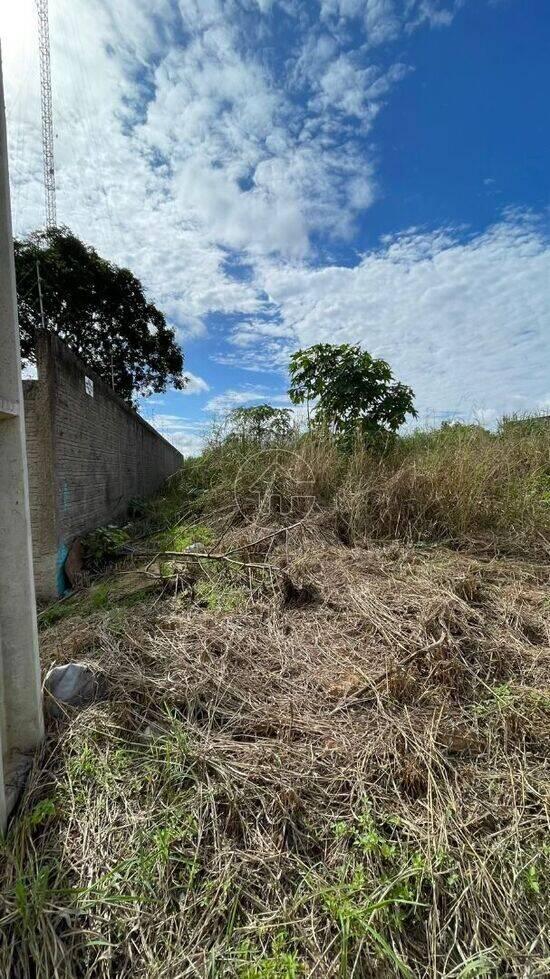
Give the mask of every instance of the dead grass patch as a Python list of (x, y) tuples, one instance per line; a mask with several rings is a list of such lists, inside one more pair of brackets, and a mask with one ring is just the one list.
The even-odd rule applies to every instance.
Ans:
[[(236, 607), (200, 608), (176, 597), (59, 622), (42, 633), (43, 663), (83, 658), (105, 674), (110, 700), (52, 725), (18, 815), (2, 848), (0, 975), (15, 977), (171, 979), (197, 976), (266, 979), (415, 976), (547, 976), (550, 966), (547, 936), (548, 826), (549, 641), (548, 566), (398, 544), (342, 547), (335, 531), (320, 518), (294, 533), (263, 542), (257, 554), (284, 569), (305, 600), (288, 600), (283, 579), (250, 580), (245, 603)], [(256, 539), (253, 530), (231, 530), (226, 547)]]

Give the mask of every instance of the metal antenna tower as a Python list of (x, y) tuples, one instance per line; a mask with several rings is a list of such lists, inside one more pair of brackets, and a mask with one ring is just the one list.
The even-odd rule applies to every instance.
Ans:
[(51, 76), (50, 44), (48, 12), (48, 0), (36, 0), (38, 23), (40, 67), (41, 107), (44, 188), (45, 196), (46, 228), (52, 228), (57, 226), (55, 173)]

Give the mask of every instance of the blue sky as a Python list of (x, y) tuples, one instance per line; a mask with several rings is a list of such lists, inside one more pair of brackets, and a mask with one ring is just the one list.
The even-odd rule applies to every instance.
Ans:
[[(152, 397), (141, 410), (185, 452), (196, 452), (215, 414), (229, 407), (263, 401), (287, 405), (286, 365), (291, 351), (318, 341), (357, 342), (390, 361), (397, 376), (414, 387), (421, 422), (476, 417), (490, 425), (504, 412), (550, 411), (550, 308), (549, 173), (550, 9), (547, 0), (151, 0), (50, 0), (59, 219), (113, 260), (130, 265), (179, 332), (191, 378), (187, 391)], [(16, 9), (0, 11), (15, 227), (22, 234), (43, 221), (38, 90), (33, 0), (20, 0)]]

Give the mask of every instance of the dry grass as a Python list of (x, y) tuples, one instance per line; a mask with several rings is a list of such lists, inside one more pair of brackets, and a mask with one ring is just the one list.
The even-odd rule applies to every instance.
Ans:
[(449, 427), (397, 439), (381, 454), (359, 446), (351, 455), (343, 455), (329, 437), (308, 435), (296, 438), (286, 446), (258, 453), (253, 446), (215, 445), (199, 459), (187, 462), (182, 483), (205, 508), (233, 504), (233, 489), (236, 479), (242, 496), (246, 496), (243, 473), (251, 486), (270, 458), (280, 457), (280, 476), (272, 491), (285, 494), (302, 480), (308, 481), (319, 508), (332, 510), (344, 542), (359, 544), (371, 539), (442, 542), (455, 547), (478, 550), (482, 546), (494, 553), (513, 553), (548, 558), (550, 551), (550, 423), (542, 420), (537, 423), (504, 423), (495, 435), (476, 425)]
[(410, 540), (446, 541), (462, 547), (481, 542), (496, 551), (535, 552), (547, 556), (550, 552), (550, 424), (541, 423), (530, 430), (506, 424), (495, 436), (476, 426), (418, 434), (400, 442), (384, 457), (375, 461), (364, 452), (357, 452), (337, 494), (337, 504), (355, 535), (367, 534), (372, 526), (381, 537), (403, 537)]
[[(303, 591), (245, 577), (245, 599), (238, 608), (200, 608), (185, 598), (149, 599), (128, 611), (117, 607), (59, 623), (43, 632), (43, 664), (78, 659), (93, 663), (108, 679), (109, 699), (49, 727), (48, 738), (3, 849), (0, 972), (5, 977), (175, 979), (182, 977), (273, 979), (352, 977), (543, 977), (550, 972), (547, 926), (548, 838), (549, 628), (548, 565), (396, 543), (343, 547), (334, 512), (320, 515), (284, 538), (275, 537), (250, 552), (284, 568)], [(229, 532), (228, 547), (259, 536), (253, 528)]]

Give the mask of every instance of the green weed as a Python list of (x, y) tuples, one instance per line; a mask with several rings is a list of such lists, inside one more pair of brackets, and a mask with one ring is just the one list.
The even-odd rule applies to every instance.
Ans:
[(170, 527), (155, 537), (151, 544), (160, 551), (171, 551), (182, 552), (189, 546), (194, 543), (201, 543), (208, 545), (213, 539), (212, 532), (208, 527), (202, 524), (192, 523), (194, 524)]
[(224, 612), (230, 612), (236, 610), (245, 603), (247, 596), (244, 588), (226, 581), (226, 576), (222, 574), (216, 579), (212, 578), (199, 580), (194, 587), (197, 601), (206, 605), (209, 609)]
[(77, 610), (77, 602), (69, 600), (60, 601), (39, 613), (38, 618), (39, 624), (41, 628), (47, 628), (74, 615)]
[(239, 979), (298, 979), (306, 974), (304, 965), (295, 952), (288, 949), (288, 935), (284, 932), (280, 932), (273, 938), (269, 951), (260, 952), (249, 938), (239, 945), (238, 956), (250, 960), (239, 969)]
[(105, 527), (100, 527), (82, 539), (82, 545), (85, 558), (91, 565), (100, 567), (119, 556), (121, 549), (129, 539), (129, 532), (124, 528), (112, 525)]
[(27, 818), (29, 827), (33, 829), (43, 825), (51, 820), (56, 814), (56, 804), (54, 799), (46, 798), (35, 805), (35, 806), (29, 813)]

